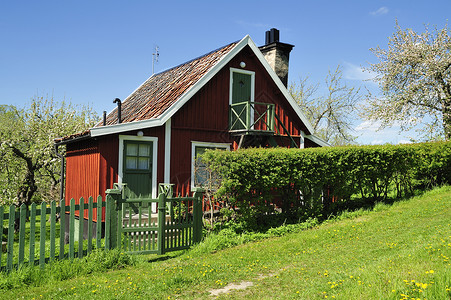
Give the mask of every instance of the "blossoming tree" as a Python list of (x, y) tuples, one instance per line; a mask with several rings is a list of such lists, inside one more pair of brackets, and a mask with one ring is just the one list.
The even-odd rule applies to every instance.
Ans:
[(363, 110), (363, 117), (370, 120), (377, 120), (382, 122), (382, 128), (396, 124), (400, 124), (402, 130), (416, 129), (420, 135), (418, 139), (428, 140), (440, 138), (450, 140), (451, 136), (451, 41), (450, 32), (446, 24), (442, 29), (435, 28), (431, 31), (427, 25), (423, 33), (418, 33), (411, 29), (402, 30), (398, 23), (396, 23), (396, 32), (389, 38), (388, 49), (376, 48), (370, 49), (380, 61), (364, 69), (375, 73), (375, 79), (383, 93), (378, 98), (370, 93), (368, 101)]

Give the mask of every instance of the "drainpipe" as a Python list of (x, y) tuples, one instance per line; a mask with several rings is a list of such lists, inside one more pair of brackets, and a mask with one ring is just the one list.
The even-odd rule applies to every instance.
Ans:
[(117, 108), (118, 112), (117, 117), (118, 115), (118, 123), (121, 123), (121, 100), (119, 98), (115, 98), (115, 101), (114, 99), (113, 103), (117, 103)]
[(58, 148), (59, 144), (54, 144), (54, 147), (55, 153), (61, 160), (61, 172), (60, 176), (61, 176), (60, 196), (60, 200), (64, 200), (64, 194), (65, 172), (65, 165), (64, 156), (58, 152)]

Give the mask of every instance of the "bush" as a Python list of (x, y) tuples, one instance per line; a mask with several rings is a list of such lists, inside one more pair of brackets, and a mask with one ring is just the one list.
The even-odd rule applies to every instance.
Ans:
[(247, 228), (264, 230), (277, 224), (303, 221), (309, 218), (324, 218), (344, 210), (372, 206), (377, 202), (387, 201), (389, 197), (396, 198), (412, 195), (415, 190), (451, 183), (451, 143), (447, 142), (399, 145), (363, 146), (298, 149), (276, 148), (265, 149), (261, 148), (242, 149), (237, 151), (207, 151), (202, 158), (212, 170), (221, 176), (221, 186), (214, 195), (216, 199), (225, 198), (235, 212), (235, 218)]

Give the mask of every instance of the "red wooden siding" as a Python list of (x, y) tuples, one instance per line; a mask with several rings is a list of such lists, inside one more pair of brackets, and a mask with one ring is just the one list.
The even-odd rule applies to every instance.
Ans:
[[(95, 203), (99, 195), (105, 200), (105, 191), (113, 187), (113, 183), (117, 181), (117, 167), (118, 157), (117, 153), (118, 145), (118, 139), (117, 136), (105, 138), (98, 140), (91, 140), (67, 145), (66, 162), (66, 186), (65, 197), (66, 205), (69, 205), (71, 197), (75, 199), (77, 205), (82, 196), (86, 201), (91, 195)], [(93, 216), (93, 220), (97, 221), (96, 209), (94, 209)], [(86, 210), (83, 217), (88, 218), (88, 213)], [(105, 213), (103, 209), (102, 214), (103, 221)]]
[[(297, 115), (266, 71), (263, 66), (250, 49), (246, 47), (219, 72), (172, 117), (171, 148), (171, 183), (175, 184), (174, 194), (184, 196), (189, 193), (191, 181), (191, 141), (219, 143), (232, 143), (232, 149), (236, 149), (238, 139), (231, 136), (228, 131), (229, 113), (229, 98), (230, 68), (240, 69), (240, 62), (244, 61), (246, 65), (246, 70), (255, 72), (255, 102), (271, 103), (275, 104), (277, 114), (292, 136), (298, 141), (302, 131), (307, 132), (306, 128)], [(286, 138), (275, 138), (281, 145), (289, 146), (291, 142)], [(281, 125), (276, 123), (279, 132), (285, 135)]]
[(86, 201), (91, 195), (95, 200), (99, 194), (100, 160), (99, 146), (97, 141), (90, 140), (67, 145), (66, 156), (66, 162), (65, 199), (66, 205), (70, 205), (70, 199), (74, 198), (77, 205), (82, 196)]
[(105, 197), (105, 190), (113, 188), (113, 184), (118, 181), (118, 159), (119, 139), (117, 135), (105, 137), (99, 140), (100, 164), (99, 194), (103, 197)]

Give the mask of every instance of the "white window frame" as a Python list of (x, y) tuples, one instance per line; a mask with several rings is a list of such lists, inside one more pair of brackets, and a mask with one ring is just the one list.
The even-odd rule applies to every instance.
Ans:
[[(251, 75), (251, 97), (250, 101), (255, 103), (255, 72), (236, 68), (230, 68), (230, 73), (229, 94), (229, 105), (233, 104), (232, 103), (233, 87), (233, 73), (240, 73), (244, 74)], [(255, 123), (254, 122), (254, 112), (252, 108), (250, 113), (251, 117), (251, 124)]]
[(157, 164), (158, 158), (157, 160), (158, 139), (157, 137), (141, 136), (119, 135), (119, 142), (118, 177), (118, 181), (119, 185), (122, 184), (123, 178), (123, 163), (124, 145), (124, 141), (140, 141), (151, 142), (153, 143), (152, 162), (152, 198), (157, 198)]
[(227, 151), (230, 151), (231, 145), (231, 143), (222, 143), (204, 142), (192, 141), (191, 154), (191, 188), (195, 188), (196, 187), (194, 183), (195, 173), (194, 175), (195, 169), (195, 159), (196, 147), (203, 147), (218, 148), (223, 149)]

